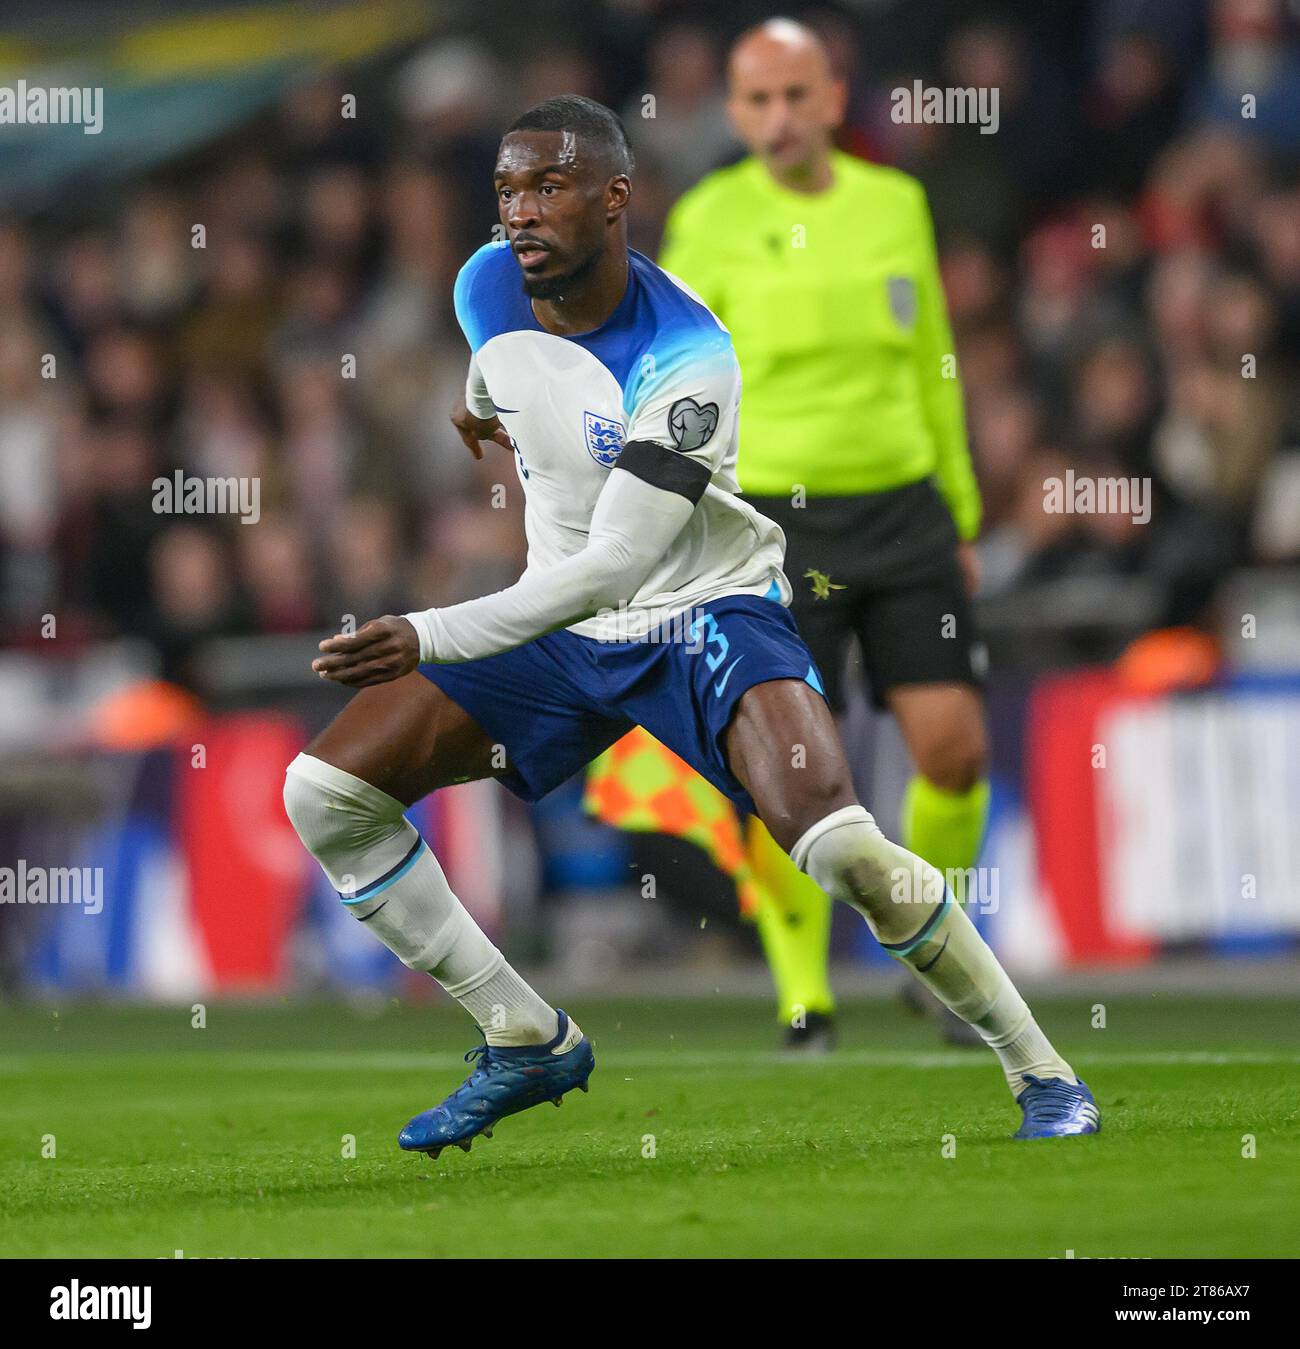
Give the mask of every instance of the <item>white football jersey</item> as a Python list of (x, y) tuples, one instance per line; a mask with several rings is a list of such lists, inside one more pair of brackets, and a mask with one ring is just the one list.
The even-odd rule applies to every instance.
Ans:
[(768, 594), (788, 605), (792, 593), (781, 569), (786, 542), (780, 528), (739, 498), (735, 467), (741, 380), (729, 333), (696, 294), (641, 254), (630, 250), (628, 289), (608, 321), (592, 332), (568, 338), (547, 333), (537, 322), (508, 242), (483, 246), (462, 268), (455, 287), (455, 312), (473, 352), (467, 386), (467, 407), (478, 417), (498, 416), (516, 447), (516, 467), (524, 492), (529, 572), (552, 567), (585, 547), (596, 501), (626, 442), (652, 441), (708, 466), (711, 478), (688, 523), (622, 615), (600, 615), (572, 625), (571, 632), (607, 640), (634, 639), (683, 611), (725, 594)]

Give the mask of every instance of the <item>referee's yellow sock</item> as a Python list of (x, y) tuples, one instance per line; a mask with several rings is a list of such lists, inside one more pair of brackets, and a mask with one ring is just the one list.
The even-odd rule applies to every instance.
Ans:
[[(903, 846), (946, 875), (973, 867), (978, 857), (987, 821), (990, 791), (987, 779), (980, 780), (965, 792), (955, 793), (943, 790), (919, 774), (911, 779), (904, 797), (902, 815)], [(956, 892), (955, 898), (964, 902), (969, 896)]]
[(779, 1020), (787, 1026), (795, 1024), (800, 1012), (832, 1013), (835, 1005), (829, 979), (829, 949), (832, 901), (818, 885), (796, 867), (756, 816), (750, 817), (746, 830), (746, 848), (753, 874), (756, 899), (754, 917), (776, 988)]

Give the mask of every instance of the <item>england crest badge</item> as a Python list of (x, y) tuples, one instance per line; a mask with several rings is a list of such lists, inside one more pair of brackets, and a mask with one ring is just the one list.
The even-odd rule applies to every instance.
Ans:
[(593, 459), (603, 467), (612, 467), (619, 457), (624, 444), (624, 429), (621, 423), (600, 417), (590, 412), (584, 412), (584, 428), (587, 447)]

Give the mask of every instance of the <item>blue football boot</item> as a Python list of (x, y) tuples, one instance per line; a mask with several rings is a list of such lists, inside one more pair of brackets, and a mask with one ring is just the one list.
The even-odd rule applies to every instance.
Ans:
[(1020, 1139), (1046, 1138), (1099, 1133), (1101, 1128), (1099, 1110), (1088, 1086), (1081, 1080), (1072, 1083), (1059, 1078), (1041, 1079), (1027, 1073), (1023, 1075), (1029, 1084), (1015, 1100), (1023, 1112), (1023, 1123), (1013, 1138)]
[(403, 1150), (423, 1152), (436, 1159), (444, 1147), (456, 1145), (468, 1152), (474, 1136), (490, 1137), (498, 1120), (547, 1101), (559, 1106), (563, 1095), (575, 1087), (587, 1092), (587, 1081), (595, 1065), (591, 1043), (561, 1008), (557, 1010), (559, 1030), (548, 1044), (513, 1047), (480, 1045), (465, 1054), (465, 1062), (475, 1062), (470, 1076), (444, 1102), (412, 1118), (399, 1133), (398, 1144)]

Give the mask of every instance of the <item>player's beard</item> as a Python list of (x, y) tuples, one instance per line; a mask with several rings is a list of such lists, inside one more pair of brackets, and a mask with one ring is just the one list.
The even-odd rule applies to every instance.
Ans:
[(524, 280), (525, 293), (532, 299), (545, 300), (562, 299), (581, 287), (593, 273), (603, 254), (604, 248), (603, 244), (574, 268), (563, 275), (530, 279), (525, 273)]

